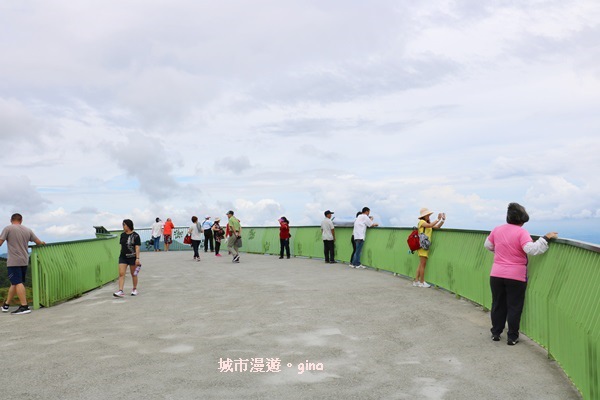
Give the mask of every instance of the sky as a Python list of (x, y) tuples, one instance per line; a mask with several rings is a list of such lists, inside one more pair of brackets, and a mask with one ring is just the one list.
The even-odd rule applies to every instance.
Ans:
[(558, 230), (560, 236), (600, 244), (600, 2), (593, 0), (337, 1), (186, 1), (24, 1), (0, 3), (0, 142), (0, 219), (8, 225), (11, 213), (18, 212), (42, 240), (52, 242), (93, 237), (95, 225), (119, 229), (124, 218), (132, 218), (137, 228), (149, 227), (155, 218), (172, 218), (176, 226), (189, 225), (191, 215), (221, 217), (232, 208), (245, 226), (270, 226), (285, 214), (293, 226), (320, 224), (325, 209), (334, 210), (337, 221), (351, 221), (358, 210), (367, 205), (381, 226), (413, 227), (422, 207), (447, 214), (446, 228), (488, 230), (504, 223), (508, 202), (524, 204), (532, 219), (525, 227), (534, 235)]

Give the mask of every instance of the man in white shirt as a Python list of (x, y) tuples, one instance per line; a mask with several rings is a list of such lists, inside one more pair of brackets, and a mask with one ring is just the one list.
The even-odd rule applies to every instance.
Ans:
[(156, 252), (160, 251), (160, 241), (162, 234), (163, 230), (163, 226), (162, 222), (158, 216), (152, 226), (152, 237), (154, 249), (155, 253)]
[(356, 251), (353, 258), (350, 263), (350, 268), (366, 268), (360, 262), (361, 255), (366, 235), (366, 231), (368, 227), (375, 227), (379, 224), (374, 223), (371, 216), (369, 218), (370, 210), (368, 207), (363, 207), (362, 212), (355, 220), (354, 225), (353, 234), (356, 246)]
[(324, 249), (325, 263), (336, 263), (334, 256), (335, 231), (333, 223), (331, 219), (333, 212), (329, 210), (324, 212), (325, 218), (321, 224), (322, 237), (324, 245)]
[(204, 222), (202, 223), (202, 227), (204, 234), (204, 248), (205, 254), (210, 246), (210, 252), (214, 252), (214, 243), (213, 238), (212, 227), (214, 223), (210, 220), (210, 216), (206, 215), (205, 218)]

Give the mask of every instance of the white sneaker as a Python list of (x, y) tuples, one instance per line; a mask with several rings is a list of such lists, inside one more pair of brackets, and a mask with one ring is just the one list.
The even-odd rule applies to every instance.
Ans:
[(418, 281), (413, 281), (412, 284), (413, 287), (420, 287), (420, 282)]
[(360, 265), (355, 268), (360, 269), (366, 269), (366, 267), (361, 264), (362, 265)]
[(352, 268), (356, 268), (354, 265), (350, 264), (349, 263), (349, 267)]
[(431, 285), (424, 281), (425, 282), (421, 283), (419, 287), (428, 288), (432, 287), (431, 286)]
[(135, 289), (133, 289), (131, 293), (131, 296), (136, 296), (138, 295), (138, 291)]
[(124, 292), (121, 290), (118, 291), (114, 293), (113, 294), (114, 297), (118, 297), (121, 298), (125, 296)]

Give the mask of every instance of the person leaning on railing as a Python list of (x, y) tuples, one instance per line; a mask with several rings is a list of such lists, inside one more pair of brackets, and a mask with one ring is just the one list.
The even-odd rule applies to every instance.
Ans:
[(160, 251), (160, 241), (162, 234), (163, 229), (163, 225), (159, 217), (155, 218), (155, 222), (152, 226), (152, 235), (154, 250), (156, 252)]
[[(431, 223), (430, 216), (434, 213), (426, 208), (421, 208), (417, 227), (419, 233), (425, 234), (431, 243), (434, 228), (435, 229), (439, 229), (444, 225), (446, 218), (445, 213), (439, 213), (437, 219)], [(412, 286), (424, 288), (429, 288), (432, 286), (424, 280), (425, 271), (429, 255), (429, 248), (421, 248), (416, 251), (419, 257), (419, 265), (417, 269), (415, 278)]]
[(172, 218), (167, 218), (167, 219), (163, 227), (163, 232), (165, 251), (169, 252), (169, 248), (172, 243), (172, 239), (173, 229), (175, 228), (174, 224), (171, 219)]
[(20, 307), (11, 313), (15, 315), (26, 314), (30, 313), (26, 296), (26, 290), (24, 284), (29, 261), (28, 242), (34, 242), (38, 245), (46, 245), (33, 232), (32, 230), (22, 225), (22, 214), (15, 213), (11, 217), (11, 225), (4, 228), (0, 234), (0, 247), (6, 240), (8, 249), (7, 272), (11, 285), (8, 291), (7, 298), (2, 306), (2, 312), (8, 312), (10, 303), (16, 294), (19, 298), (20, 303)]
[[(354, 238), (354, 236), (353, 233), (350, 239), (350, 242), (353, 249), (353, 250), (349, 259), (352, 261), (354, 257), (356, 250), (356, 244)], [(356, 214), (355, 219), (359, 217), (362, 213), (363, 212), (359, 211)]]
[(356, 245), (356, 250), (349, 266), (352, 268), (361, 269), (367, 268), (361, 264), (361, 258), (362, 250), (366, 236), (367, 228), (373, 227), (377, 227), (379, 225), (373, 222), (373, 217), (370, 217), (370, 211), (369, 207), (363, 207), (361, 214), (356, 219), (354, 223), (353, 234)]
[(557, 237), (557, 232), (550, 232), (534, 242), (529, 234), (522, 226), (529, 221), (529, 216), (524, 207), (516, 203), (509, 203), (507, 213), (506, 224), (496, 227), (487, 238), (484, 245), (486, 249), (494, 252), (494, 260), (490, 275), (490, 285), (492, 294), (491, 325), (492, 341), (498, 341), (508, 321), (507, 345), (514, 345), (518, 342), (520, 321), (524, 303), (527, 284), (527, 255), (536, 255), (541, 254), (548, 250), (548, 245), (551, 240)]

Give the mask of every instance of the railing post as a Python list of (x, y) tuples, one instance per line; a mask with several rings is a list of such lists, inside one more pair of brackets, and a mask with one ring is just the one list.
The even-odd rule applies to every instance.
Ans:
[(34, 247), (31, 255), (32, 279), (33, 304), (34, 311), (40, 308), (40, 286), (39, 279), (40, 275), (38, 270), (39, 262), (38, 264), (37, 252)]

